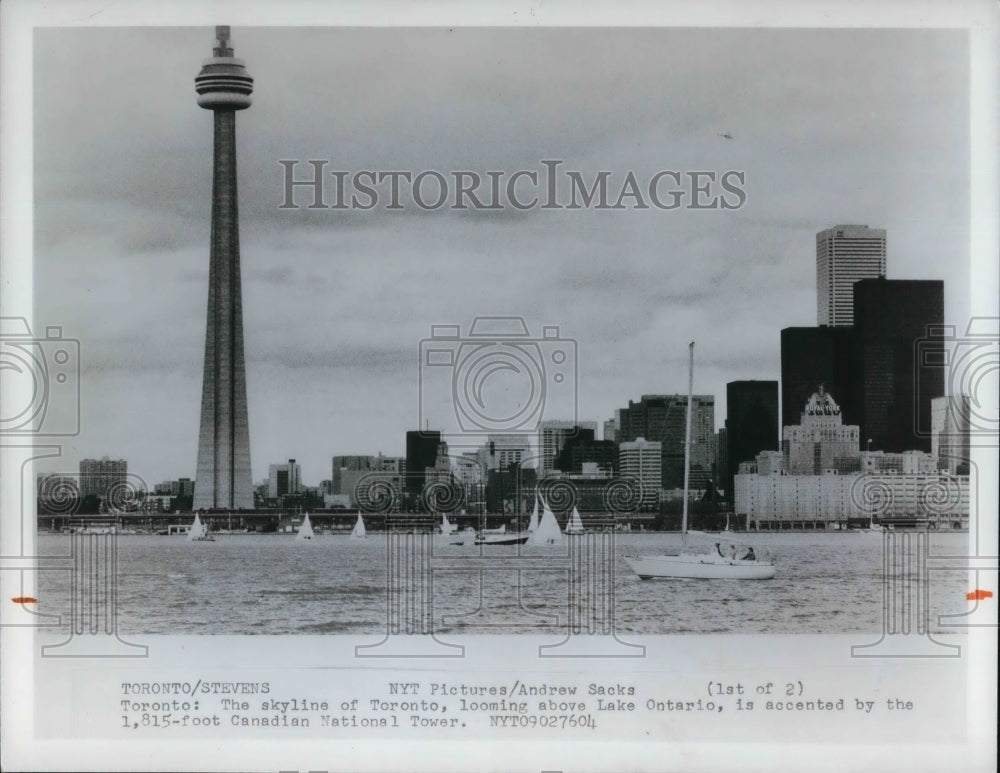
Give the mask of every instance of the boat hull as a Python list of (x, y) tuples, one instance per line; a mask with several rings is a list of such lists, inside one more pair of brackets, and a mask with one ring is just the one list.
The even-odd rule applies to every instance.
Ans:
[(526, 534), (485, 535), (475, 538), (474, 545), (507, 545), (524, 544), (528, 539), (530, 535)]
[(682, 554), (673, 556), (653, 556), (625, 557), (625, 560), (641, 579), (663, 578), (684, 579), (715, 579), (762, 580), (774, 578), (776, 572), (774, 564), (768, 561), (729, 559), (714, 559), (710, 556), (703, 556)]

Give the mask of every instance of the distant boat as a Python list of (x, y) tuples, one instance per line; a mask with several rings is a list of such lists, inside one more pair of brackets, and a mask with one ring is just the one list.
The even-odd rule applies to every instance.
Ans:
[(208, 530), (202, 523), (198, 514), (196, 514), (194, 521), (188, 533), (188, 541), (215, 541), (214, 538)]
[(451, 535), (457, 529), (456, 525), (450, 523), (446, 515), (447, 514), (442, 514), (441, 533), (444, 535)]
[(354, 539), (366, 539), (367, 536), (363, 519), (361, 513), (358, 511), (357, 520), (350, 536)]
[(723, 555), (720, 543), (715, 543), (714, 549), (698, 551), (687, 548), (688, 526), (688, 499), (690, 464), (691, 424), (693, 389), (694, 341), (689, 344), (689, 385), (686, 418), (683, 514), (682, 519), (682, 547), (679, 554), (643, 555), (625, 555), (625, 561), (641, 579), (662, 578), (693, 579), (735, 579), (750, 580), (771, 579), (777, 574), (773, 562), (766, 560), (757, 560), (751, 547), (740, 558), (734, 549), (729, 556)]
[(297, 533), (297, 539), (302, 540), (310, 540), (313, 538), (314, 534), (309, 517), (308, 513), (306, 513)]
[(574, 506), (571, 517), (565, 531), (567, 535), (581, 534), (585, 532), (581, 517), (576, 506)]
[(545, 545), (557, 545), (562, 543), (565, 538), (554, 515), (543, 498), (543, 513), (536, 530), (529, 535), (528, 545), (532, 546)]
[(538, 499), (536, 495), (533, 509), (527, 530), (529, 534), (534, 532), (539, 528), (539, 524)]

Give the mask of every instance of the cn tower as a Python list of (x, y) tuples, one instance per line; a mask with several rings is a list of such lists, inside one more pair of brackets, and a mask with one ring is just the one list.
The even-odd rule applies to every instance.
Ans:
[(217, 26), (216, 31), (217, 45), (195, 79), (198, 105), (214, 112), (213, 176), (209, 284), (201, 414), (197, 468), (193, 505), (195, 510), (214, 508), (234, 509), (253, 508), (242, 314), (241, 280), (238, 229), (235, 112), (250, 107), (253, 81), (229, 45), (229, 26)]

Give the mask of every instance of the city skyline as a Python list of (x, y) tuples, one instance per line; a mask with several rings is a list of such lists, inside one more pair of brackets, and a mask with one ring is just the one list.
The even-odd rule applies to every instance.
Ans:
[[(290, 30), (234, 27), (233, 33), (261, 88), (273, 87), (241, 124), (240, 189), (252, 478), (260, 481), (269, 464), (295, 457), (311, 486), (328, 477), (332, 455), (402, 453), (406, 430), (419, 428), (418, 349), (433, 324), (468, 324), (482, 314), (524, 315), (531, 326), (555, 325), (579, 346), (579, 403), (575, 418), (602, 423), (641, 395), (686, 393), (686, 342), (698, 341), (694, 392), (716, 397), (715, 430), (726, 416), (725, 386), (729, 381), (778, 378), (781, 329), (815, 322), (815, 240), (817, 232), (841, 223), (864, 223), (889, 232), (888, 278), (945, 279), (945, 320), (963, 328), (968, 314), (968, 113), (964, 38), (955, 33), (918, 31), (644, 30), (407, 30)], [(135, 474), (155, 480), (194, 476), (207, 259), (205, 202), (211, 145), (189, 90), (211, 28), (189, 29), (38, 30), (36, 62), (36, 317), (81, 340), (83, 428), (50, 470), (106, 454), (127, 459)], [(281, 211), (281, 159), (334, 158), (339, 169), (533, 169), (545, 158), (563, 158), (567, 168), (650, 174), (662, 169), (744, 169), (747, 204), (734, 211), (498, 212)], [(155, 106), (143, 102), (95, 51), (158, 52), (160, 67), (140, 74), (162, 97)], [(629, 50), (635, 63), (617, 61), (615, 73), (595, 74), (584, 65), (594, 44), (611, 55)], [(496, 52), (502, 67), (477, 63), (456, 74), (446, 63), (484, 49)], [(396, 69), (377, 55), (385, 49), (419, 54), (420, 67)], [(823, 69), (847, 41), (858, 54), (834, 73)], [(275, 47), (295, 48), (296, 59), (266, 62), (257, 54)], [(347, 66), (356, 77), (331, 84), (322, 72)], [(519, 95), (495, 105), (479, 96), (492, 89)], [(612, 77), (628, 85), (608, 101), (605, 80)], [(80, 106), (91, 100), (108, 104), (107, 114), (89, 114)], [(816, 91), (797, 87), (815, 74)]]

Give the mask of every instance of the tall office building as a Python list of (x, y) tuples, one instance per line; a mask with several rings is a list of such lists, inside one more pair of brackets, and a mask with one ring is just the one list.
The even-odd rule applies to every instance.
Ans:
[(294, 459), (289, 459), (287, 463), (269, 465), (268, 497), (272, 499), (279, 499), (285, 496), (299, 494), (302, 490), (300, 472), (300, 467)]
[(331, 484), (331, 494), (350, 494), (353, 486), (353, 479), (349, 486), (345, 488), (344, 483), (344, 472), (351, 472), (368, 471), (372, 469), (373, 457), (368, 455), (344, 455), (332, 457)]
[(79, 489), (81, 497), (96, 496), (106, 501), (117, 489), (119, 496), (127, 480), (127, 461), (123, 459), (113, 460), (105, 456), (100, 459), (84, 459), (79, 462)]
[(202, 399), (194, 508), (252, 508), (254, 503), (251, 473), (244, 351), (238, 224), (235, 126), (235, 112), (250, 107), (253, 81), (246, 71), (242, 60), (234, 58), (229, 44), (229, 26), (218, 26), (215, 31), (219, 43), (195, 80), (199, 106), (214, 112), (213, 177), (209, 285)]
[(817, 233), (816, 240), (817, 293), (817, 325), (834, 327), (853, 325), (853, 284), (859, 280), (884, 277), (886, 273), (886, 230), (859, 225), (838, 225)]
[(618, 452), (621, 477), (639, 480), (642, 492), (640, 510), (648, 511), (655, 510), (658, 506), (662, 481), (662, 449), (660, 443), (640, 437), (632, 441), (626, 441), (619, 444)]
[(944, 342), (943, 338), (944, 292), (943, 282), (938, 280), (888, 280), (883, 278), (858, 281), (854, 286), (854, 330), (856, 338), (855, 379), (855, 404), (860, 406), (861, 443), (866, 445), (870, 438), (872, 449), (893, 452), (912, 450), (930, 451), (931, 400), (944, 395)]
[(537, 476), (541, 478), (554, 469), (554, 461), (567, 440), (580, 434), (581, 430), (590, 430), (592, 439), (597, 431), (597, 421), (583, 421), (543, 420), (539, 428)]
[[(778, 381), (743, 380), (727, 383), (727, 415), (725, 427), (728, 447), (726, 455), (728, 466), (735, 470), (741, 462), (753, 461), (760, 451), (779, 449), (778, 404)], [(727, 475), (725, 486), (727, 491), (732, 491), (732, 475)]]
[[(802, 408), (821, 383), (827, 393), (834, 398), (840, 406), (845, 422), (849, 424), (860, 424), (861, 410), (856, 400), (854, 381), (856, 377), (854, 328), (849, 327), (795, 327), (783, 329), (780, 334), (781, 362), (781, 427), (798, 423)], [(734, 472), (739, 464), (730, 464)]]
[(932, 399), (931, 418), (931, 455), (936, 461), (938, 469), (947, 471), (951, 474), (968, 474), (970, 455), (970, 424), (971, 408), (969, 395), (958, 395)]
[[(639, 402), (629, 401), (629, 407), (621, 411), (621, 428), (619, 437), (621, 441), (633, 441), (640, 437), (660, 443), (662, 454), (662, 486), (667, 489), (682, 488), (684, 483), (684, 448), (687, 395), (643, 395)], [(711, 478), (715, 456), (714, 395), (694, 395), (692, 405), (690, 472), (690, 488), (694, 490), (703, 489)]]
[(426, 469), (435, 465), (439, 455), (439, 447), (442, 443), (440, 431), (418, 430), (406, 432), (406, 451), (405, 464), (407, 472), (405, 490), (408, 495), (420, 495), (424, 485)]

